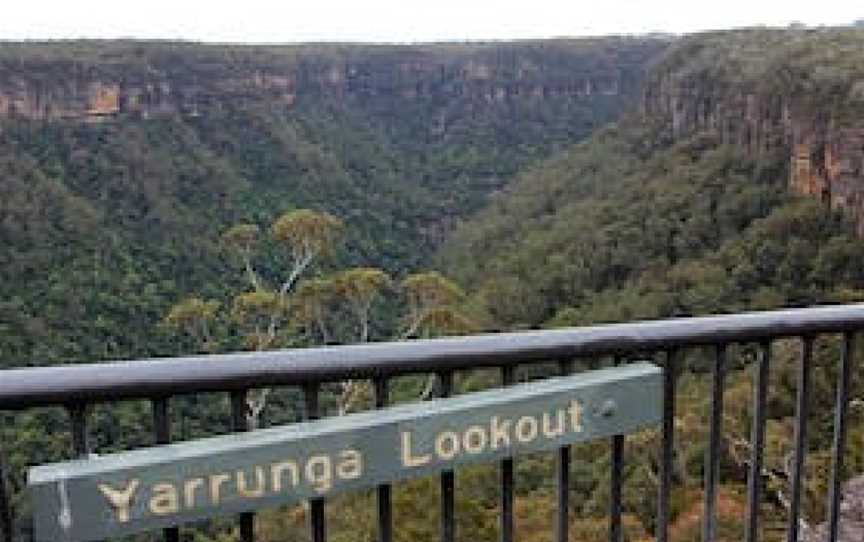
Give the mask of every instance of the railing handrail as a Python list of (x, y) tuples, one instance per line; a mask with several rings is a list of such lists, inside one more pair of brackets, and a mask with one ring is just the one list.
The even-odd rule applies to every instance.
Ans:
[(190, 393), (238, 390), (279, 385), (294, 385), (349, 379), (366, 379), (487, 367), (498, 367), (522, 363), (642, 350), (656, 350), (721, 343), (752, 342), (765, 339), (849, 331), (864, 328), (864, 303), (807, 308), (764, 311), (715, 316), (678, 318), (572, 328), (477, 335), (436, 339), (182, 357), (0, 370), (0, 410), (16, 410), (44, 406), (148, 398)]

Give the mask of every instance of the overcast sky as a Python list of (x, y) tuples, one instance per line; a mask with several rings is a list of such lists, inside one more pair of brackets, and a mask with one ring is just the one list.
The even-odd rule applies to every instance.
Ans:
[(149, 0), (138, 2), (119, 0), (7, 0), (0, 11), (0, 40), (86, 38), (122, 38), (177, 39), (218, 42), (279, 42), (334, 41), (410, 42), (421, 41), (503, 39), (655, 32), (685, 33), (699, 30), (758, 25), (785, 25), (797, 21), (812, 25), (838, 25), (864, 18), (864, 0), (657, 0), (280, 0)]

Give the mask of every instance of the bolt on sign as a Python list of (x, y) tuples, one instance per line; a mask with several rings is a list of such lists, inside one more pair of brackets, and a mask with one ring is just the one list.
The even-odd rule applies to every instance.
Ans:
[(36, 539), (40, 542), (96, 540), (234, 514), (427, 475), (469, 463), (484, 462), (524, 453), (547, 450), (602, 437), (633, 432), (661, 421), (662, 376), (660, 368), (639, 363), (449, 398), (285, 426), (36, 467), (28, 471), (35, 512)]

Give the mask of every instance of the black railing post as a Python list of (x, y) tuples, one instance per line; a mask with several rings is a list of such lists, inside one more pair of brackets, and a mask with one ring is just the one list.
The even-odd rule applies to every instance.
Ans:
[(673, 476), (674, 442), (675, 391), (678, 371), (676, 365), (678, 361), (676, 351), (668, 350), (666, 356), (666, 361), (664, 371), (663, 414), (662, 427), (662, 445), (660, 471), (656, 536), (658, 542), (669, 542), (668, 530), (671, 514), (671, 489)]
[[(387, 484), (377, 486), (378, 542), (392, 542), (393, 538), (392, 503), (392, 486)], [(389, 390), (388, 381), (385, 377), (374, 380), (375, 392), (375, 400), (376, 408), (385, 408), (389, 403)]]
[(77, 403), (68, 407), (68, 412), (71, 420), (72, 428), (72, 440), (73, 452), (77, 458), (86, 458), (90, 453), (90, 447), (87, 423), (88, 405), (81, 403)]
[[(248, 390), (236, 390), (231, 392), (231, 408), (232, 430), (235, 432), (245, 432), (249, 430), (248, 411), (248, 403), (247, 405), (248, 394)], [(255, 514), (250, 512), (244, 512), (239, 515), (240, 538), (241, 542), (254, 542), (255, 537), (254, 530)]]
[(829, 489), (828, 517), (829, 529), (829, 542), (836, 542), (838, 535), (842, 480), (844, 476), (844, 459), (847, 434), (847, 418), (849, 398), (849, 391), (852, 372), (851, 367), (855, 336), (851, 333), (845, 333), (843, 339), (843, 343), (837, 385), (835, 407), (834, 434), (832, 448), (832, 465)]
[[(171, 443), (171, 429), (169, 405), (169, 398), (165, 397), (157, 397), (152, 400), (153, 427), (154, 429), (154, 440), (157, 445), (165, 445)], [(175, 527), (170, 527), (163, 530), (163, 536), (164, 542), (179, 542), (179, 528)]]
[[(14, 530), (14, 515), (11, 502), (11, 488), (9, 482), (9, 468), (6, 463), (4, 442), (0, 438), (0, 532), (3, 542), (13, 542)], [(4, 419), (0, 415), (0, 423), (3, 423)], [(4, 428), (0, 426), (0, 431)]]
[(762, 490), (762, 477), (766, 423), (766, 405), (770, 373), (771, 351), (771, 342), (765, 341), (760, 346), (758, 363), (754, 368), (754, 405), (753, 422), (751, 436), (751, 455), (749, 468), (746, 534), (745, 542), (758, 542), (759, 536), (759, 519)]
[[(440, 479), (441, 521), (440, 538), (442, 542), (455, 542), (456, 525), (455, 524), (455, 474), (453, 470), (441, 472)], [(440, 397), (445, 398), (450, 397), (453, 392), (453, 373), (448, 371), (437, 374), (440, 381)]]
[(609, 519), (610, 523), (609, 538), (610, 542), (621, 542), (623, 535), (621, 516), (622, 516), (622, 479), (623, 459), (625, 439), (624, 435), (614, 435), (611, 440), (611, 471), (610, 486)]
[[(89, 406), (85, 403), (75, 403), (67, 407), (71, 421), (73, 454), (78, 458), (88, 458), (91, 452), (88, 425), (88, 416)], [(71, 503), (67, 502), (61, 502), (61, 514), (66, 515), (68, 520), (71, 521), (71, 513), (70, 509)]]
[(802, 338), (802, 350), (798, 373), (795, 427), (794, 448), (792, 471), (792, 477), (790, 483), (790, 505), (787, 530), (787, 542), (799, 542), (799, 525), (802, 497), (804, 466), (806, 454), (807, 430), (807, 420), (809, 412), (809, 403), (810, 379), (813, 345), (813, 337), (807, 336)]
[[(310, 516), (310, 533), (312, 542), (326, 542), (326, 510), (324, 498), (316, 498), (310, 500), (309, 504)], [(319, 399), (320, 385), (317, 382), (304, 385), (304, 400), (307, 420), (316, 420), (320, 418), (320, 410)]]
[[(568, 445), (558, 449), (556, 464), (556, 481), (557, 504), (555, 531), (555, 538), (556, 542), (569, 542), (570, 479), (571, 449)], [(568, 360), (558, 362), (558, 373), (563, 376), (572, 373), (573, 369), (573, 362)]]
[[(622, 481), (623, 459), (625, 439), (625, 435), (614, 435), (610, 440), (611, 469), (610, 478), (609, 521), (609, 538), (610, 542), (620, 542), (623, 536), (621, 519), (622, 511)], [(617, 366), (621, 364), (622, 359), (621, 355), (616, 354), (614, 358), (614, 365)]]
[[(499, 466), (500, 472), (500, 522), (499, 529), (500, 533), (499, 538), (501, 542), (513, 542), (514, 528), (514, 461), (512, 457), (502, 459)], [(515, 368), (509, 365), (501, 368), (502, 385), (507, 386), (512, 385), (515, 381)]]
[(163, 445), (171, 443), (171, 429), (170, 422), (169, 399), (160, 397), (152, 399), (152, 409), (154, 433), (154, 442), (158, 445)]
[(722, 438), (723, 403), (725, 387), (726, 357), (727, 350), (726, 345), (716, 345), (716, 357), (713, 369), (709, 444), (706, 460), (703, 529), (703, 542), (713, 542), (716, 538), (716, 505), (719, 481)]

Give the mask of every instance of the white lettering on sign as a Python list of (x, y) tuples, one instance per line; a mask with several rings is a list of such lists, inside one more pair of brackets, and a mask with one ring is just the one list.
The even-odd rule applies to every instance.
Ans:
[(131, 480), (124, 488), (116, 489), (106, 484), (100, 484), (99, 489), (113, 508), (118, 521), (122, 523), (128, 522), (130, 518), (130, 509), (132, 502), (133, 496), (140, 485), (140, 480)]
[(487, 445), (494, 451), (510, 448), (514, 441), (523, 444), (529, 444), (540, 438), (553, 439), (561, 437), (565, 432), (578, 433), (583, 432), (583, 407), (580, 401), (572, 400), (567, 407), (536, 415), (521, 415), (516, 421), (508, 418), (502, 419), (498, 416), (492, 416), (488, 424), (482, 425), (471, 425), (461, 432), (445, 431), (435, 435), (433, 450), (419, 450), (415, 444), (417, 440), (412, 431), (402, 431), (400, 437), (402, 466), (409, 468), (422, 467), (429, 464), (435, 459), (439, 461), (453, 461), (463, 454), (478, 454), (487, 451)]
[(109, 484), (99, 484), (99, 490), (114, 511), (116, 519), (120, 524), (130, 521), (130, 510), (136, 499), (145, 491), (149, 498), (147, 509), (154, 517), (176, 514), (183, 508), (190, 509), (210, 505), (215, 506), (223, 503), (227, 495), (235, 499), (259, 499), (294, 488), (303, 480), (322, 495), (331, 489), (336, 481), (354, 480), (363, 476), (363, 454), (357, 450), (347, 449), (331, 456), (324, 454), (310, 456), (305, 462), (287, 460), (267, 465), (257, 465), (245, 470), (213, 473), (205, 479), (200, 477), (192, 478), (177, 482), (163, 481), (144, 487), (140, 479), (132, 479), (117, 487)]
[[(242, 499), (257, 499), (292, 489), (302, 482), (308, 483), (319, 495), (329, 492), (337, 481), (360, 479), (363, 475), (363, 455), (359, 450), (347, 449), (334, 454), (315, 454), (302, 461), (287, 459), (266, 465), (257, 465), (231, 472), (216, 472), (205, 478), (195, 477), (178, 481), (161, 481), (145, 488), (140, 479), (132, 479), (117, 487), (109, 484), (99, 484), (99, 490), (113, 510), (117, 521), (121, 523), (129, 522), (131, 508), (140, 491), (146, 491), (149, 498), (147, 509), (154, 517), (176, 514), (184, 508), (191, 509), (204, 505), (218, 506), (227, 498)], [(535, 415), (522, 415), (515, 420), (492, 415), (487, 425), (473, 424), (461, 431), (443, 431), (435, 435), (433, 449), (422, 451), (415, 449), (415, 439), (412, 431), (402, 431), (400, 441), (402, 465), (408, 468), (422, 467), (434, 461), (452, 461), (464, 454), (481, 454), (490, 449), (497, 450), (511, 447), (514, 442), (529, 444), (541, 438), (556, 439), (567, 431), (577, 433), (582, 431), (582, 403), (573, 399), (567, 407)]]

